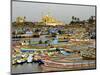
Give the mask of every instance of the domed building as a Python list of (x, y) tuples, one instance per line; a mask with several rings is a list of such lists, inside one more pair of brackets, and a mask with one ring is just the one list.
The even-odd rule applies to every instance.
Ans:
[(44, 23), (46, 25), (55, 26), (60, 25), (64, 25), (64, 23), (56, 20), (56, 19), (51, 16), (47, 15), (45, 16), (43, 16), (42, 19), (42, 23)]
[(24, 23), (26, 18), (25, 16), (20, 16), (16, 18), (16, 23)]

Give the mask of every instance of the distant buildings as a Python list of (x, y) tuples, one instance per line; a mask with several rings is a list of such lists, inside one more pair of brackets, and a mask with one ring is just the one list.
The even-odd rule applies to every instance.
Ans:
[(46, 25), (55, 26), (60, 25), (64, 25), (64, 23), (56, 20), (56, 19), (51, 16), (47, 15), (45, 16), (43, 16), (41, 22), (42, 22)]
[[(35, 22), (37, 26), (38, 25), (42, 25), (53, 26), (57, 26), (62, 25), (60, 26), (65, 25), (63, 22), (57, 20), (51, 16), (47, 15), (45, 16), (43, 16), (41, 20), (42, 21)], [(16, 18), (16, 23), (18, 24), (22, 24), (27, 22), (25, 21), (26, 17), (24, 16), (20, 16)]]
[(16, 18), (16, 23), (24, 23), (26, 18), (25, 16), (22, 17), (20, 16)]

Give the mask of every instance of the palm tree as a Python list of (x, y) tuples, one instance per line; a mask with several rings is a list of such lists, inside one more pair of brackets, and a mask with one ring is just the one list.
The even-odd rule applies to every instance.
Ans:
[(77, 19), (77, 18), (78, 17), (74, 17), (75, 23)]
[(91, 16), (88, 20), (88, 21), (91, 25), (93, 22), (93, 16)]
[(77, 19), (78, 23), (80, 20), (78, 17)]
[(42, 44), (42, 40), (41, 41), (40, 39), (39, 44)]
[(72, 22), (75, 18), (74, 15), (73, 17), (72, 15)]

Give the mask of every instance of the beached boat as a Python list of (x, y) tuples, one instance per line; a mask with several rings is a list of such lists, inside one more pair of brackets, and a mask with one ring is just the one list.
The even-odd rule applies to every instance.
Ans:
[(12, 62), (13, 65), (17, 64), (17, 60), (15, 59), (13, 59)]
[(49, 60), (44, 60), (44, 64), (45, 63), (42, 67), (44, 72), (49, 71), (56, 71), (61, 70), (59, 71), (64, 70), (68, 70), (81, 69), (91, 68), (95, 68), (95, 61), (92, 61), (88, 62), (90, 61), (77, 62), (76, 63), (74, 62), (62, 63), (64, 62), (56, 62)]
[(17, 57), (12, 58), (12, 64), (14, 65), (18, 64), (22, 64), (26, 62), (26, 57), (19, 56), (15, 56)]
[(23, 59), (19, 59), (18, 61), (17, 59), (17, 64), (22, 64), (26, 62), (27, 61)]
[(73, 65), (73, 63), (65, 63), (57, 62), (48, 60), (46, 61), (45, 59), (44, 64), (45, 62), (45, 67), (49, 67), (60, 68), (65, 68), (69, 66), (69, 65)]

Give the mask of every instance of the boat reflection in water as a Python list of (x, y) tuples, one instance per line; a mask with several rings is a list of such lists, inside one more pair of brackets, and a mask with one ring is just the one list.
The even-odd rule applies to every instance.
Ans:
[(18, 73), (28, 73), (37, 72), (41, 72), (42, 70), (42, 68), (37, 64), (39, 63), (23, 63), (25, 64), (21, 64), (13, 65), (12, 68), (12, 73), (15, 73), (13, 74)]

